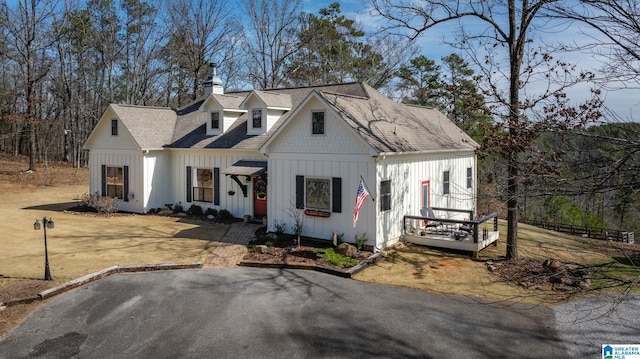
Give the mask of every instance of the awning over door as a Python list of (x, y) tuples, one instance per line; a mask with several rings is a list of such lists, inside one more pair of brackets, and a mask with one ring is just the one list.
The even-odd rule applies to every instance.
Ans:
[(226, 168), (223, 172), (224, 174), (232, 176), (245, 176), (252, 177), (261, 175), (265, 173), (267, 169), (267, 161), (257, 161), (241, 160), (236, 162), (232, 165)]

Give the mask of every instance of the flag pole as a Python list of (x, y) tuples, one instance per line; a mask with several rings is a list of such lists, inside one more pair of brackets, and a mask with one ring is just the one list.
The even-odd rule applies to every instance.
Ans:
[(369, 193), (370, 196), (373, 202), (375, 202), (375, 199), (371, 193), (372, 193), (366, 183), (366, 182), (362, 176), (361, 174), (360, 177), (365, 187)]

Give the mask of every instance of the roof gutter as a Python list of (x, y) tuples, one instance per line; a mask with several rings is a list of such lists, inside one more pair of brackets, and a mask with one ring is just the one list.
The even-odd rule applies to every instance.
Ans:
[(456, 153), (465, 152), (474, 153), (477, 149), (449, 149), (445, 150), (434, 150), (422, 151), (400, 152), (382, 152), (378, 153), (375, 157), (397, 156), (408, 155), (436, 154)]

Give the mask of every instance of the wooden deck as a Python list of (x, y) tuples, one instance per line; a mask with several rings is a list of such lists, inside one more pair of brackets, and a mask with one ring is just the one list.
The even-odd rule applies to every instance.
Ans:
[[(497, 226), (497, 213), (493, 213), (478, 220), (456, 220), (444, 218), (436, 218), (412, 216), (405, 216), (404, 220), (405, 226), (405, 231), (403, 235), (403, 239), (408, 242), (420, 245), (472, 252), (475, 257), (483, 249), (492, 244), (496, 245), (499, 238), (499, 232)], [(493, 219), (492, 223), (488, 221)]]

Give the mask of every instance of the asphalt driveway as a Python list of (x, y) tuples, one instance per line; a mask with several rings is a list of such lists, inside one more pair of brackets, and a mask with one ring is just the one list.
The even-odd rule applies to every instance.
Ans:
[(188, 358), (197, 357), (220, 358), (348, 358), (353, 357), (434, 358), (567, 357), (567, 351), (558, 339), (553, 311), (540, 307), (487, 302), (461, 297), (436, 294), (398, 287), (365, 283), (310, 271), (235, 267), (226, 269), (203, 269), (115, 275), (73, 290), (49, 301), (34, 312), (0, 343), (0, 358), (113, 358)]

